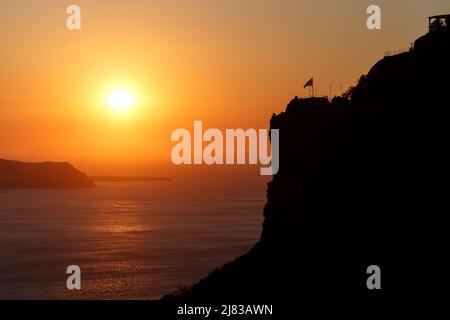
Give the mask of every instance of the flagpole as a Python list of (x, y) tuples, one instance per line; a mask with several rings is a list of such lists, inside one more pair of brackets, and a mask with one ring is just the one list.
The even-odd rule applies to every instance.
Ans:
[(314, 82), (313, 77), (304, 85), (304, 88), (308, 87), (309, 93), (309, 95), (311, 98), (314, 97), (315, 92), (313, 91), (315, 90), (314, 86)]

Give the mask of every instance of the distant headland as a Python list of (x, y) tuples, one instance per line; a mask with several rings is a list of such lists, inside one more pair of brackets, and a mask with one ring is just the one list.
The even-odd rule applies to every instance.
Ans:
[(89, 179), (96, 182), (132, 182), (130, 181), (137, 182), (172, 182), (172, 178), (168, 177), (139, 177), (119, 176), (90, 176)]
[(66, 162), (52, 162), (30, 163), (0, 159), (0, 189), (33, 188), (87, 188), (95, 186), (94, 182), (90, 179), (86, 175), (75, 168), (70, 164)]

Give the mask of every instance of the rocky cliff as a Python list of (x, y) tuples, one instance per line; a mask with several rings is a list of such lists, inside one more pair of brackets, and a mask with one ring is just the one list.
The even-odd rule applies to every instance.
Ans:
[(94, 183), (83, 173), (76, 169), (68, 163), (45, 162), (41, 163), (27, 163), (16, 161), (4, 160), (0, 159), (0, 188), (76, 188), (93, 187)]
[(250, 252), (217, 270), (191, 288), (170, 295), (172, 299), (200, 301), (268, 301), (272, 298), (302, 297), (333, 298), (372, 296), (378, 293), (366, 289), (367, 267), (376, 264), (382, 269), (382, 294), (411, 294), (424, 292), (431, 294), (442, 287), (448, 265), (445, 256), (448, 251), (448, 230), (450, 159), (448, 150), (450, 138), (450, 34), (428, 34), (417, 41), (414, 49), (406, 53), (382, 59), (352, 88), (342, 97), (334, 98), (330, 103), (327, 98), (293, 99), (287, 106), (286, 111), (271, 118), (270, 126), (280, 130), (280, 170), (268, 185), (264, 224), (261, 239)]

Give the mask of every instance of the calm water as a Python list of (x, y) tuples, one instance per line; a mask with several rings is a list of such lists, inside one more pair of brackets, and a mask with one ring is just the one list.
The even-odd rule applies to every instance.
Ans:
[[(191, 188), (186, 180), (172, 182), (150, 182), (98, 183), (98, 188), (79, 190), (0, 190), (0, 298), (25, 299), (79, 299), (155, 299), (182, 286), (191, 285), (220, 265), (246, 252), (259, 238), (262, 220), (262, 211), (265, 201), (265, 185), (261, 183), (259, 188), (232, 190), (222, 190), (212, 187), (205, 187), (201, 190)], [(66, 287), (66, 267), (73, 264), (78, 265), (82, 268), (82, 291), (69, 291)]]

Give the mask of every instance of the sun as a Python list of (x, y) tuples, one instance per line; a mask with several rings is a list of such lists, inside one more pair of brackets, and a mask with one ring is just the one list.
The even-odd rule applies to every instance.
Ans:
[(129, 90), (125, 89), (116, 89), (112, 91), (107, 95), (107, 103), (109, 107), (118, 112), (125, 112), (129, 110), (135, 103), (135, 98), (133, 94)]

